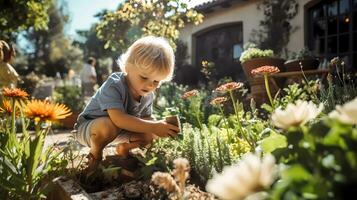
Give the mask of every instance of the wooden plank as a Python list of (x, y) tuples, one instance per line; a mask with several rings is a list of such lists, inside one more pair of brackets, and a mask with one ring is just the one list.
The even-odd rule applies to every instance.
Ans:
[[(294, 71), (292, 72), (282, 72), (270, 75), (268, 76), (276, 78), (284, 77), (301, 76), (302, 76), (302, 72), (300, 71)], [(305, 76), (306, 75), (322, 74), (326, 74), (331, 71), (327, 69), (321, 69), (319, 70), (310, 70), (304, 71)]]

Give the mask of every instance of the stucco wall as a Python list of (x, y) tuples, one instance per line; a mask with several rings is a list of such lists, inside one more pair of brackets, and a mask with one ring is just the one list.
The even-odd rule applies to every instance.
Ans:
[(305, 32), (304, 21), (304, 8), (305, 4), (312, 0), (298, 0), (299, 5), (298, 12), (297, 16), (291, 21), (292, 26), (297, 28), (295, 32), (292, 32), (294, 33), (290, 35), (290, 39), (288, 44), (287, 47), (289, 51), (293, 51), (294, 52), (298, 51), (304, 47), (305, 45), (304, 30)]
[[(187, 44), (188, 48), (188, 53), (191, 57), (186, 61), (192, 64), (192, 60), (191, 56), (194, 49), (192, 44), (193, 40), (192, 36), (196, 33), (207, 28), (221, 24), (233, 22), (243, 22), (243, 44), (248, 42), (253, 29), (258, 29), (260, 20), (265, 16), (262, 11), (257, 9), (257, 3), (259, 0), (255, 1), (245, 1), (237, 3), (228, 8), (215, 8), (215, 11), (206, 15), (203, 22), (197, 26), (190, 24), (180, 31), (180, 38), (183, 42)], [(297, 51), (304, 47), (304, 5), (311, 0), (298, 0), (299, 4), (299, 11), (297, 15), (291, 22), (293, 26), (298, 26), (294, 33), (290, 36), (290, 40), (287, 46), (289, 51)]]

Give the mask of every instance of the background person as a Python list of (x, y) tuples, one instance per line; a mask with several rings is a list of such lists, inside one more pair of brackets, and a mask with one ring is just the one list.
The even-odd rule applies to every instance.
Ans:
[(82, 92), (82, 93), (84, 97), (92, 96), (94, 93), (94, 87), (97, 83), (97, 76), (95, 68), (96, 63), (96, 59), (93, 57), (89, 57), (87, 61), (84, 65), (80, 73)]

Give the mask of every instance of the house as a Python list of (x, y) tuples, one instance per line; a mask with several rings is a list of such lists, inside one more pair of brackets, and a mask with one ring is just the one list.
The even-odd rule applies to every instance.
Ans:
[[(252, 31), (259, 28), (259, 23), (264, 17), (264, 12), (256, 7), (261, 0), (211, 0), (207, 2), (197, 6), (196, 9), (202, 12), (205, 16), (203, 23), (196, 25), (190, 24), (180, 31), (180, 39), (186, 44), (189, 57), (186, 61), (193, 66), (201, 66), (201, 61), (206, 60), (213, 61), (222, 70), (221, 73), (228, 75), (236, 71), (235, 79), (242, 79), (241, 67), (238, 60), (243, 49), (243, 45), (251, 38)], [(297, 52), (306, 46), (317, 56), (322, 59), (330, 59), (336, 56), (343, 58), (348, 67), (356, 72), (357, 66), (357, 0), (296, 0), (298, 3), (298, 13), (291, 21), (291, 25), (297, 28), (291, 35), (287, 48), (289, 52)]]

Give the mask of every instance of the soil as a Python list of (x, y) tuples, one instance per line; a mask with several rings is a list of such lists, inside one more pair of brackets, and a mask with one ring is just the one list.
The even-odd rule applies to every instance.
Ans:
[[(169, 197), (165, 190), (159, 188), (151, 183), (150, 180), (140, 180), (136, 177), (139, 177), (140, 165), (139, 161), (133, 157), (129, 157), (125, 159), (112, 155), (108, 155), (102, 163), (101, 169), (89, 178), (86, 179), (80, 178), (80, 185), (95, 199), (117, 199), (144, 200), (163, 199), (161, 200), (170, 199), (175, 199)], [(211, 200), (215, 199), (214, 195), (201, 191), (197, 185), (187, 185), (185, 195), (186, 199), (195, 200)]]

